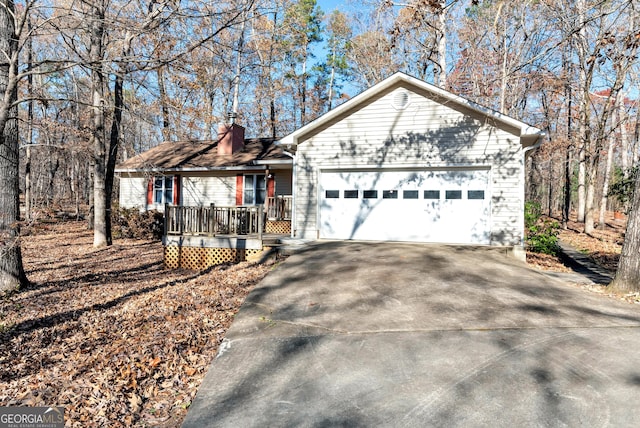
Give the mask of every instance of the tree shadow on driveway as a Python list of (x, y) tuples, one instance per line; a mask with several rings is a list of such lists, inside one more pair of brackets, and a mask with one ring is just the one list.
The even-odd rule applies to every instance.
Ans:
[(640, 356), (633, 351), (640, 336), (640, 312), (638, 308), (569, 287), (532, 270), (498, 249), (389, 243), (321, 242), (291, 257), (274, 271), (250, 294), (227, 335), (227, 346), (213, 363), (184, 424), (188, 427), (210, 420), (221, 426), (296, 425), (311, 426), (343, 425), (354, 426), (482, 426), (581, 425), (625, 424), (640, 416), (640, 410), (628, 409), (628, 396), (639, 394), (638, 367)]

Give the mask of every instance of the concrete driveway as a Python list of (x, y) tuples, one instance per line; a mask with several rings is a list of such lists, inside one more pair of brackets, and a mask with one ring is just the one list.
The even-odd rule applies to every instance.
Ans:
[(498, 249), (386, 243), (324, 243), (316, 244), (286, 260), (251, 293), (236, 318), (187, 415), (183, 427), (224, 426), (228, 427), (325, 426), (473, 426), (570, 426), (636, 426), (640, 420), (640, 307), (584, 291), (530, 269)]

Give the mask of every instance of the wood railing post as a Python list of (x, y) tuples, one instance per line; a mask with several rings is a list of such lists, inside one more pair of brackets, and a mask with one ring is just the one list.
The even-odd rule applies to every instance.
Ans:
[(169, 206), (166, 202), (165, 204), (164, 211), (164, 223), (163, 227), (164, 231), (164, 235), (166, 236), (168, 235), (169, 215)]
[(262, 240), (263, 228), (263, 221), (264, 207), (263, 205), (259, 205), (258, 212), (257, 227), (258, 225), (258, 239)]
[(209, 226), (208, 235), (211, 236), (215, 236), (215, 233), (214, 228), (216, 223), (215, 222), (215, 205), (211, 202), (209, 209)]

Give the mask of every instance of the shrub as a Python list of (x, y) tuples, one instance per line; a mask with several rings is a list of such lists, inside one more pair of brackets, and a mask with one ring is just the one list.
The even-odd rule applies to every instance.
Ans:
[(555, 255), (558, 253), (558, 236), (560, 227), (557, 221), (546, 218), (542, 218), (542, 213), (540, 204), (536, 202), (530, 201), (525, 203), (525, 217), (526, 239), (527, 249), (533, 252)]
[(136, 208), (125, 208), (113, 207), (111, 220), (112, 224), (112, 237), (117, 238), (150, 239), (162, 239), (164, 219), (163, 213), (154, 210), (150, 211), (141, 211)]

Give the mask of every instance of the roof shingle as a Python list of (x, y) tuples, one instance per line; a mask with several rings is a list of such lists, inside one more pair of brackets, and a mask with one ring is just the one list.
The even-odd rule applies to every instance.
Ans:
[(273, 138), (244, 139), (244, 148), (231, 155), (219, 155), (217, 149), (218, 141), (176, 142), (166, 142), (127, 160), (116, 167), (116, 171), (157, 170), (199, 169), (227, 167), (239, 167), (253, 165), (256, 161), (291, 160), (275, 142)]

